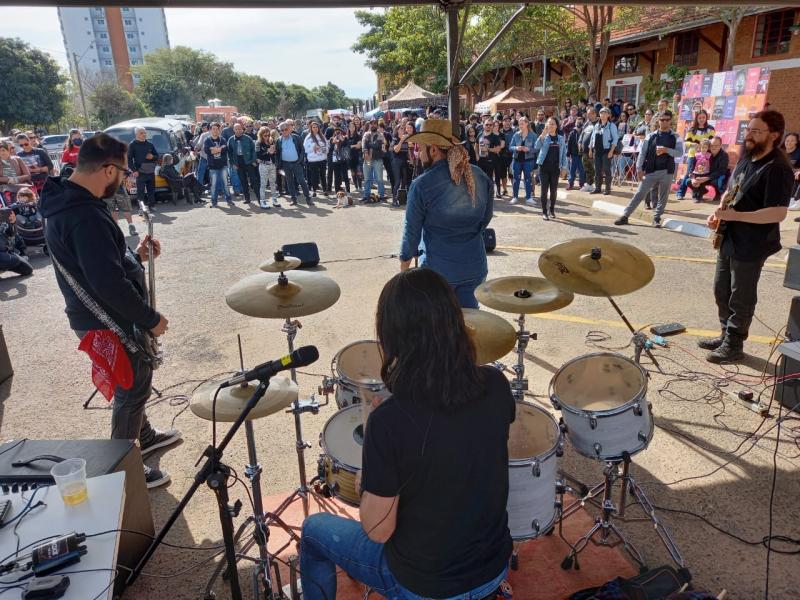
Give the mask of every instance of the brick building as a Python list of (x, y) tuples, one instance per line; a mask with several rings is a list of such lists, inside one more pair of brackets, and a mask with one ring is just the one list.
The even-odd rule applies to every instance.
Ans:
[[(634, 27), (612, 31), (611, 44), (598, 89), (599, 97), (621, 98), (639, 103), (643, 100), (642, 85), (646, 76), (661, 77), (670, 64), (687, 66), (694, 73), (712, 73), (724, 70), (728, 32), (719, 15), (719, 9), (712, 8), (648, 6), (644, 8), (644, 14)], [(780, 8), (754, 7), (747, 11), (736, 32), (732, 70), (754, 66), (769, 67), (771, 72), (767, 98), (771, 108), (781, 111), (786, 117), (789, 130), (800, 131), (800, 110), (795, 95), (800, 88), (800, 9), (785, 7)], [(533, 81), (534, 91), (542, 91), (542, 61), (532, 59), (520, 67), (511, 67), (495, 87), (495, 91), (522, 84), (524, 80)], [(570, 75), (569, 67), (560, 62), (548, 67), (548, 86)], [(471, 105), (476, 101), (474, 88), (461, 87)], [(485, 74), (487, 80), (495, 79), (495, 72)], [(527, 71), (527, 77), (522, 76), (522, 68)]]

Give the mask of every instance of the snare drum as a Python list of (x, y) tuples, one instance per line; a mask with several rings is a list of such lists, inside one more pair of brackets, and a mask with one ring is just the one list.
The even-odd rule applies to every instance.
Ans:
[(561, 453), (563, 446), (562, 436), (556, 420), (545, 410), (539, 406), (517, 401), (515, 421), (510, 425), (508, 446), (509, 464), (509, 494), (507, 503), (508, 525), (512, 538), (517, 541), (533, 539), (547, 532), (556, 521), (556, 496), (557, 458)]
[(377, 341), (361, 340), (350, 344), (341, 350), (335, 357), (331, 365), (331, 369), (337, 383), (335, 398), (337, 406), (341, 409), (361, 402), (372, 405), (377, 405), (390, 395), (381, 378), (381, 359)]
[(319, 475), (327, 484), (334, 496), (351, 505), (358, 506), (361, 500), (355, 486), (355, 474), (361, 469), (363, 440), (362, 408), (360, 404), (354, 404), (335, 413), (326, 423), (320, 436), (320, 443), (323, 454), (319, 460)]
[(621, 461), (625, 452), (632, 455), (645, 449), (652, 438), (654, 425), (649, 404), (646, 400), (647, 378), (643, 369), (633, 361), (616, 353), (591, 353), (574, 359), (561, 366), (550, 382), (550, 398), (556, 409), (560, 410), (568, 439), (578, 452), (587, 457), (605, 461)]

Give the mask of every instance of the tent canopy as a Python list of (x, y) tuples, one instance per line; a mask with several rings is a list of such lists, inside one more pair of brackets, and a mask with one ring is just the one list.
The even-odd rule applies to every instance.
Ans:
[(447, 104), (447, 96), (438, 95), (423, 89), (411, 80), (405, 87), (396, 94), (387, 100), (387, 106), (389, 109), (406, 108), (410, 108), (441, 104)]
[(554, 99), (539, 97), (529, 91), (519, 87), (511, 87), (482, 102), (476, 104), (474, 108), (475, 112), (482, 113), (488, 112), (493, 113), (507, 109), (512, 109), (517, 110), (521, 109), (546, 106), (554, 103)]

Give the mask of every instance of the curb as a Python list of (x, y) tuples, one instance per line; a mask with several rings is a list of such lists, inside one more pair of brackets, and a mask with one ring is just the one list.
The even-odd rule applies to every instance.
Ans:
[(665, 229), (699, 238), (710, 238), (710, 230), (704, 225), (694, 222), (671, 219), (668, 218), (663, 221), (662, 228)]
[(624, 214), (625, 206), (612, 202), (605, 201), (601, 200), (595, 200), (591, 205), (591, 209), (611, 214), (615, 216), (621, 216)]

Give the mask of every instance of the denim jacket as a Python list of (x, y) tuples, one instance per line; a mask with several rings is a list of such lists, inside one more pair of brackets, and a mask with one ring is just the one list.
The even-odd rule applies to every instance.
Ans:
[[(544, 139), (540, 137), (536, 139), (534, 150), (537, 156), (537, 165), (542, 166), (549, 151), (549, 135), (546, 135)], [(564, 135), (558, 133), (557, 138), (557, 142), (559, 146), (559, 163), (560, 169), (568, 169), (567, 156), (567, 146)]]
[(534, 154), (533, 154), (536, 142), (538, 136), (530, 129), (523, 142), (522, 136), (520, 131), (515, 132), (512, 138), (510, 148), (515, 161), (517, 158), (517, 152), (516, 147), (522, 145), (523, 145), (529, 149), (525, 154), (525, 160), (529, 160), (534, 158)]
[(476, 166), (470, 165), (475, 183), (475, 199), (474, 204), (464, 181), (457, 186), (452, 182), (447, 160), (440, 160), (412, 182), (407, 195), (407, 204), (400, 253), (400, 260), (409, 260), (418, 255), (418, 250), (422, 251), (420, 265), (433, 268), (453, 284), (485, 277), (488, 271), (483, 231), (492, 219), (494, 190), (492, 181)]
[(607, 152), (616, 145), (619, 139), (618, 129), (616, 125), (609, 120), (603, 128), (600, 121), (598, 120), (594, 126), (589, 143), (589, 148), (594, 148), (595, 140), (595, 136), (602, 131), (603, 137), (603, 149)]

